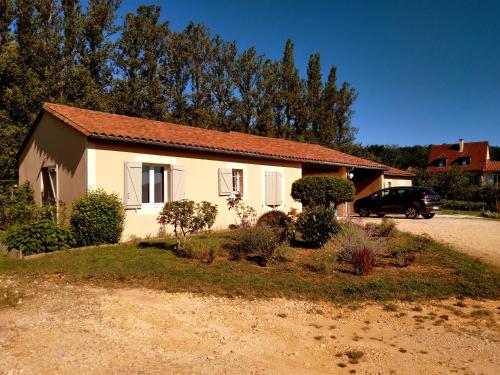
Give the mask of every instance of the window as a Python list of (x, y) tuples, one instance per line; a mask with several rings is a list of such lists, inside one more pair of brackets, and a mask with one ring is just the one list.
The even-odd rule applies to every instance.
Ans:
[(219, 195), (234, 195), (236, 194), (243, 195), (243, 170), (241, 169), (219, 168)]
[(466, 166), (470, 165), (470, 157), (462, 157), (458, 159), (457, 164), (461, 166)]
[(44, 167), (41, 171), (41, 186), (42, 204), (56, 204), (58, 201), (58, 192), (57, 175), (57, 171), (56, 167)]
[(243, 170), (237, 169), (233, 169), (232, 171), (233, 189), (233, 193), (239, 194), (242, 195), (243, 193)]
[(165, 170), (163, 166), (143, 165), (142, 168), (142, 203), (148, 204), (149, 203), (165, 203)]
[(438, 160), (438, 167), (445, 167), (446, 165), (446, 159), (442, 158), (441, 158), (439, 159)]

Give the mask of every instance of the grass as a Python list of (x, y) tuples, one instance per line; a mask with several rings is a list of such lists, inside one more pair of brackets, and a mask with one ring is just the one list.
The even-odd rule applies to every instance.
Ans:
[(439, 211), (435, 212), (439, 215), (439, 214), (458, 215), (465, 215), (470, 216), (481, 217), (481, 212), (483, 211), (470, 211), (462, 210), (448, 209), (444, 208)]
[[(294, 261), (272, 262), (266, 267), (260, 267), (253, 262), (245, 260), (229, 261), (221, 250), (212, 265), (201, 259), (189, 259), (176, 256), (173, 251), (174, 239), (129, 243), (111, 247), (91, 248), (61, 252), (30, 259), (18, 260), (0, 254), (0, 275), (15, 275), (29, 279), (55, 274), (64, 276), (66, 281), (91, 283), (105, 287), (145, 287), (174, 292), (191, 292), (205, 294), (251, 298), (260, 297), (282, 297), (299, 299), (350, 302), (369, 300), (383, 301), (396, 300), (413, 300), (451, 297), (500, 298), (500, 274), (499, 270), (446, 246), (430, 240), (424, 241), (425, 246), (412, 266), (403, 269), (386, 266), (375, 268), (373, 273), (368, 276), (357, 276), (340, 265), (333, 262), (320, 273), (314, 272), (303, 264), (312, 263), (322, 250), (295, 248)], [(230, 231), (197, 236), (192, 240), (207, 244), (207, 248), (215, 247), (221, 249), (231, 241)], [(397, 236), (407, 236), (413, 239), (419, 239), (409, 234), (398, 233)]]

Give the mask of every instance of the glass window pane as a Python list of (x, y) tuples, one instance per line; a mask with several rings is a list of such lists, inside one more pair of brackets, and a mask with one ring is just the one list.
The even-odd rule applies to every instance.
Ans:
[(148, 203), (150, 202), (149, 191), (149, 185), (150, 187), (149, 180), (149, 173), (150, 167), (148, 166), (143, 166), (142, 169), (142, 203)]
[(157, 203), (163, 203), (164, 201), (164, 168), (162, 167), (154, 167), (154, 202)]

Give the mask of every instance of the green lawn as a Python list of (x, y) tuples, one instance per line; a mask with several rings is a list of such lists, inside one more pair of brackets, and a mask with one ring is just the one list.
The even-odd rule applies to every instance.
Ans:
[[(0, 254), (0, 274), (15, 275), (30, 282), (35, 278), (55, 275), (64, 276), (65, 281), (88, 283), (106, 287), (145, 287), (174, 292), (190, 292), (216, 295), (254, 297), (282, 297), (343, 302), (349, 301), (402, 299), (409, 300), (458, 296), (481, 298), (500, 298), (500, 271), (479, 261), (443, 245), (430, 241), (412, 266), (405, 267), (378, 266), (370, 276), (357, 276), (326, 254), (326, 250), (291, 248), (285, 249), (292, 254), (293, 261), (283, 262), (272, 261), (266, 268), (247, 260), (233, 261), (224, 256), (218, 256), (212, 265), (203, 260), (180, 258), (172, 252), (174, 240), (167, 240), (67, 251), (19, 261)], [(223, 245), (231, 241), (230, 232), (196, 236), (193, 241)], [(316, 263), (328, 263), (332, 267), (310, 267)], [(415, 236), (399, 233), (398, 235), (418, 240)]]
[(463, 215), (480, 217), (481, 215), (481, 211), (468, 211), (462, 210), (446, 209), (442, 209), (436, 213), (439, 214), (437, 215), (442, 214), (459, 215)]

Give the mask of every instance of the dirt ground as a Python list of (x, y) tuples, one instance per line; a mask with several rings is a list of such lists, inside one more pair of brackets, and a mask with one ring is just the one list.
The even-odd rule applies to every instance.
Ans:
[[(436, 216), (429, 220), (424, 219), (420, 217), (416, 220), (410, 220), (398, 215), (399, 216), (387, 216), (394, 219), (397, 223), (397, 227), (401, 230), (417, 234), (427, 234), (438, 241), (448, 243), (465, 252), (473, 256), (500, 267), (500, 221), (491, 220), (479, 218), (470, 218), (462, 216), (454, 216), (450, 215)], [(375, 218), (361, 219), (356, 217), (356, 220), (378, 222), (382, 219)]]
[[(72, 285), (60, 280), (30, 281), (30, 292), (15, 301), (15, 307), (0, 307), (0, 374), (163, 374), (168, 373), (239, 374), (312, 373), (359, 374), (500, 374), (500, 303), (496, 301), (462, 301), (452, 300), (423, 303), (398, 303), (394, 305), (368, 304), (346, 306), (279, 299), (253, 301), (170, 293), (141, 289), (106, 289), (84, 285)], [(0, 291), (26, 289), (26, 281), (0, 276)]]

